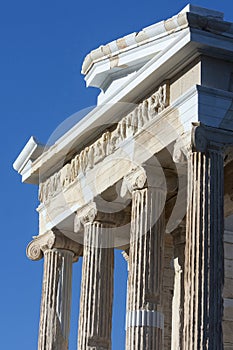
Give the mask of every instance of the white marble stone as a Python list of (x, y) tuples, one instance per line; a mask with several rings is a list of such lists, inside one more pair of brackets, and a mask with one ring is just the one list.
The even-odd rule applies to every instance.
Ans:
[[(97, 106), (53, 144), (44, 148), (32, 137), (14, 163), (14, 168), (20, 173), (23, 182), (39, 184), (39, 233), (27, 247), (28, 257), (35, 261), (45, 256), (40, 330), (39, 335), (39, 349), (67, 349), (68, 343), (72, 262), (83, 254), (83, 264), (78, 349), (111, 349), (111, 334), (113, 274), (113, 247), (123, 249), (128, 266), (127, 316), (126, 327), (126, 349), (189, 350), (231, 349), (233, 345), (232, 328), (232, 305), (233, 295), (232, 258), (233, 246), (232, 241), (233, 190), (232, 186), (233, 166), (233, 24), (225, 21), (221, 12), (188, 5), (173, 17), (111, 42), (91, 52), (83, 62), (83, 71), (87, 84), (100, 88)], [(102, 233), (111, 232), (111, 243)], [(226, 228), (224, 236), (224, 215)]]

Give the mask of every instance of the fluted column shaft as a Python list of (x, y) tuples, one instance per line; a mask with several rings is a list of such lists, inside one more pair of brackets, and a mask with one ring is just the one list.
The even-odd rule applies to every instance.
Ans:
[(55, 228), (54, 229), (36, 237), (29, 244), (27, 248), (27, 256), (32, 260), (40, 260), (44, 255), (44, 268), (42, 292), (40, 319), (38, 346), (38, 350), (68, 350), (68, 342), (70, 323), (71, 290), (72, 278), (72, 265), (73, 261), (77, 261), (82, 252), (82, 246), (65, 236)]
[(39, 333), (38, 350), (63, 350), (68, 349), (68, 340), (70, 324), (71, 289), (72, 277), (72, 266), (73, 254), (71, 251), (58, 249), (49, 249), (44, 252), (44, 270), (42, 294), (40, 322)]
[(106, 245), (106, 238), (110, 231), (110, 227), (104, 227), (102, 223), (94, 221), (95, 222), (89, 222), (84, 224), (84, 247), (83, 258), (82, 279), (79, 324), (78, 339), (78, 350), (85, 350), (89, 349), (102, 350), (111, 350), (111, 344), (112, 312), (113, 287), (114, 251), (110, 242)]
[(185, 256), (184, 258), (185, 248), (185, 232), (186, 234), (185, 226), (185, 222), (180, 225), (172, 232), (174, 248), (174, 287), (172, 309), (172, 341), (171, 350), (183, 350), (183, 339), (184, 317), (184, 264)]
[(126, 332), (126, 350), (156, 349), (161, 350), (163, 345), (163, 326), (164, 322), (161, 307), (162, 266), (164, 229), (164, 213), (163, 209), (164, 203), (164, 190), (157, 188), (144, 188), (132, 191), (132, 212), (130, 242), (128, 289)]
[(222, 314), (223, 310), (222, 295), (224, 276), (223, 234), (224, 228), (223, 197), (223, 183), (224, 179), (223, 174), (224, 167), (223, 160), (223, 153), (221, 149), (218, 145), (211, 145), (204, 152), (196, 151), (191, 151), (188, 158), (188, 202), (186, 236), (185, 263), (185, 289), (184, 346), (185, 350), (194, 350), (204, 349), (219, 350), (223, 349), (222, 328)]

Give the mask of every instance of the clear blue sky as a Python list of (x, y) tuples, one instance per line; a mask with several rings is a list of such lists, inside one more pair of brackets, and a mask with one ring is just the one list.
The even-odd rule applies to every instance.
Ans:
[[(1, 331), (0, 348), (7, 350), (32, 350), (37, 348), (37, 339), (42, 273), (42, 262), (32, 262), (26, 258), (25, 249), (32, 236), (38, 235), (38, 218), (35, 210), (37, 203), (37, 186), (21, 184), (21, 179), (12, 168), (12, 163), (30, 136), (34, 135), (40, 141), (45, 143), (53, 131), (61, 122), (74, 113), (86, 107), (94, 105), (98, 91), (93, 88), (86, 89), (83, 77), (80, 73), (82, 63), (85, 56), (91, 50), (101, 45), (154, 23), (172, 16), (181, 10), (188, 2), (179, 0), (148, 1), (122, 0), (111, 2), (104, 0), (95, 1), (25, 0), (9, 0), (1, 3), (0, 12), (0, 81), (1, 151), (1, 252), (0, 327)], [(113, 335), (113, 350), (120, 350), (124, 348), (124, 323), (126, 276), (126, 264), (118, 253), (117, 260), (114, 306)], [(81, 266), (80, 262), (74, 266), (74, 279), (70, 349), (76, 350), (77, 325)], [(233, 6), (231, 1), (206, 1), (196, 0), (194, 4), (225, 12), (225, 20), (233, 21)]]

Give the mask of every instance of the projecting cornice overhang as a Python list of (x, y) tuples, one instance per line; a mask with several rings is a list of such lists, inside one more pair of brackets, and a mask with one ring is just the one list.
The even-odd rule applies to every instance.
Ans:
[[(31, 136), (27, 143), (13, 164), (13, 168), (19, 173), (22, 175), (22, 179), (24, 182), (24, 174), (30, 168), (34, 160), (36, 160), (48, 147), (39, 143), (35, 138), (35, 137)], [(34, 180), (37, 181), (37, 180), (38, 179)], [(32, 182), (34, 182), (33, 179)]]
[(187, 5), (182, 11), (173, 17), (147, 27), (138, 32), (133, 33), (118, 39), (91, 51), (84, 60), (82, 67), (82, 73), (86, 75), (90, 70), (94, 64), (103, 60), (109, 59), (110, 62), (114, 60), (114, 57), (119, 55), (126, 51), (135, 50), (135, 48), (145, 45), (150, 42), (163, 38), (188, 27), (201, 27), (207, 30), (216, 29), (216, 21), (223, 20), (223, 13), (216, 11), (201, 8), (191, 5)]
[[(161, 48), (159, 52), (119, 86), (114, 89), (114, 92), (107, 97), (104, 102), (96, 107), (44, 152), (31, 162), (25, 168), (22, 180), (29, 183), (39, 183), (39, 173), (42, 178), (50, 176), (60, 166), (67, 154), (72, 154), (72, 150), (79, 151), (96, 138), (109, 125), (116, 123), (128, 113), (129, 109), (129, 104), (141, 102), (143, 98), (155, 90), (165, 81), (170, 79), (194, 60), (194, 59), (202, 54), (226, 58), (229, 60), (233, 60), (233, 24), (222, 21), (222, 13), (214, 11), (200, 9), (189, 5), (188, 8), (184, 9), (179, 17), (188, 19), (188, 26), (179, 29), (179, 33), (169, 45)], [(108, 57), (103, 56), (103, 61)], [(194, 12), (186, 14), (190, 10)], [(174, 19), (170, 22), (175, 23)], [(198, 13), (201, 12), (202, 16)]]
[(171, 44), (176, 39), (180, 32), (186, 28), (196, 28), (207, 31), (212, 31), (216, 34), (218, 32), (224, 32), (228, 35), (232, 36), (233, 32), (231, 24), (223, 21), (223, 13), (205, 9), (191, 5), (187, 5), (181, 12), (171, 18), (152, 25), (143, 29), (137, 33), (133, 33), (102, 46), (90, 52), (86, 57), (83, 63), (82, 72), (85, 76), (87, 86), (93, 86), (98, 87), (104, 91), (108, 88), (112, 81), (117, 80), (134, 72), (139, 69), (152, 58)]

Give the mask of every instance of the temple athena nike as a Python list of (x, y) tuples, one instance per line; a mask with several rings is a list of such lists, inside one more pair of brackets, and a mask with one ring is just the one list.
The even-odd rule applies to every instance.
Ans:
[(120, 249), (128, 267), (125, 350), (214, 350), (233, 350), (233, 23), (224, 21), (224, 13), (189, 5), (173, 17), (111, 42), (92, 51), (85, 58), (82, 69), (87, 85), (101, 89), (96, 106), (52, 144), (42, 146), (32, 136), (14, 163), (14, 167), (22, 177), (23, 182), (39, 185), (39, 231), (27, 246), (27, 257), (33, 260), (44, 259), (44, 270), (38, 343), (38, 350), (68, 350), (71, 301), (72, 263), (82, 264), (82, 274), (77, 350), (111, 350), (111, 336), (113, 295), (114, 249)]

